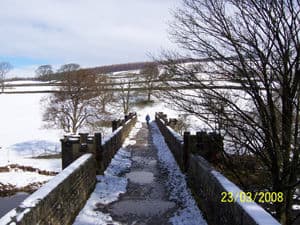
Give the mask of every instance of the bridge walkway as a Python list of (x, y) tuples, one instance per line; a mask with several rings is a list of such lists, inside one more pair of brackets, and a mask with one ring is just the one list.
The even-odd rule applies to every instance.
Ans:
[(78, 215), (74, 223), (75, 225), (114, 224), (134, 224), (138, 225), (151, 224), (176, 224), (201, 225), (206, 223), (195, 203), (185, 182), (184, 177), (167, 147), (154, 121), (148, 126), (144, 123), (137, 122), (123, 146), (115, 156), (110, 165), (102, 176), (97, 177), (98, 182), (94, 191), (91, 195), (85, 206)]

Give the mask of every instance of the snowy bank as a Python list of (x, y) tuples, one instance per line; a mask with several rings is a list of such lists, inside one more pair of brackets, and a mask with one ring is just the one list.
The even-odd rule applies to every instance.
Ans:
[(84, 205), (89, 195), (95, 187), (96, 175), (95, 160), (91, 154), (85, 154), (74, 162), (59, 174), (52, 179), (38, 190), (24, 200), (17, 208), (12, 210), (0, 219), (0, 224), (14, 224), (22, 221), (22, 224), (45, 224), (45, 221), (50, 224), (69, 224), (74, 219), (74, 215), (69, 212), (78, 212)]

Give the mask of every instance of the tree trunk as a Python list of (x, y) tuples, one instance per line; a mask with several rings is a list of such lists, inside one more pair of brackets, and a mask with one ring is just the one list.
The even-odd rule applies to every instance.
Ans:
[(101, 109), (103, 113), (106, 113), (106, 107), (105, 103), (102, 103), (102, 105)]
[(77, 119), (75, 123), (75, 120), (72, 125), (72, 133), (75, 134), (77, 133)]

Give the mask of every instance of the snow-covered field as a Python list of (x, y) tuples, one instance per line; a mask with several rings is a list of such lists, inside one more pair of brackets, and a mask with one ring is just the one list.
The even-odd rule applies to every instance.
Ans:
[[(50, 94), (0, 94), (0, 103), (1, 107), (0, 114), (0, 167), (6, 167), (12, 164), (17, 164), (21, 166), (27, 166), (40, 169), (40, 170), (53, 171), (57, 172), (61, 171), (61, 159), (42, 159), (37, 157), (44, 155), (60, 153), (61, 149), (59, 140), (63, 137), (63, 131), (43, 128), (42, 116), (41, 99)], [(133, 106), (130, 111), (137, 111), (139, 121), (144, 121), (147, 113), (153, 121), (155, 113), (161, 111), (165, 113), (170, 117), (177, 118), (180, 113), (170, 107), (160, 102), (160, 100), (153, 96), (154, 102), (152, 105), (140, 106)], [(0, 182), (4, 185), (14, 185), (9, 178), (12, 177), (20, 177), (24, 175), (21, 180), (24, 186), (30, 184), (34, 179), (34, 182), (42, 182), (46, 180), (36, 173), (27, 173), (20, 171), (17, 174), (13, 171), (0, 174)], [(48, 89), (52, 87), (27, 86), (29, 87), (15, 87), (10, 91), (39, 90)], [(15, 82), (10, 82), (10, 84), (39, 84), (43, 82), (25, 81), (19, 81)], [(191, 124), (190, 131), (196, 130), (195, 123), (193, 118), (189, 118)], [(122, 110), (111, 110), (116, 114), (120, 113), (118, 118), (122, 117)], [(145, 96), (139, 96), (142, 100)], [(134, 96), (134, 101), (138, 97)], [(110, 127), (108, 132), (111, 132)]]
[(0, 146), (3, 148), (16, 144), (30, 140), (45, 140), (49, 141), (58, 142), (58, 138), (61, 134), (56, 130), (42, 129), (42, 110), (40, 107), (40, 99), (46, 95), (42, 94), (22, 94), (12, 95), (0, 94), (0, 103), (1, 107), (0, 114), (0, 122), (1, 126), (0, 133)]
[[(24, 94), (12, 95), (0, 94), (0, 103), (1, 107), (0, 114), (0, 166), (4, 167), (11, 164), (15, 164), (37, 168), (44, 170), (57, 172), (61, 170), (61, 159), (41, 159), (31, 158), (46, 154), (60, 152), (60, 145), (59, 140), (62, 135), (61, 131), (42, 128), (42, 112), (40, 106), (40, 99), (46, 95), (44, 94)], [(42, 182), (50, 179), (51, 177), (47, 176), (43, 176), (36, 173), (24, 172), (20, 171), (16, 172), (12, 170), (11, 172), (0, 173), (0, 181), (3, 185), (8, 184), (15, 185), (19, 187), (27, 185), (34, 182)]]

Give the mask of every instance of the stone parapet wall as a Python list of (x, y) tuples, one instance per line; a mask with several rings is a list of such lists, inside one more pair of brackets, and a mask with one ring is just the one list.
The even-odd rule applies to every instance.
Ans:
[(0, 225), (32, 225), (36, 224), (43, 225), (67, 225), (72, 223), (78, 213), (84, 205), (90, 194), (94, 189), (96, 182), (96, 169), (94, 156), (91, 154), (85, 154), (76, 160), (60, 173), (39, 189), (23, 201), (17, 208), (12, 210), (0, 219)]
[(162, 134), (163, 135), (168, 146), (181, 169), (184, 170), (183, 152), (184, 144), (183, 139), (179, 134), (178, 136), (174, 135), (175, 131), (172, 128), (165, 125), (165, 121), (160, 118), (160, 117), (156, 115), (156, 119), (155, 120)]
[(91, 153), (95, 156), (97, 164), (96, 170), (98, 175), (103, 173), (118, 149), (121, 147), (125, 139), (128, 135), (132, 128), (135, 124), (137, 120), (137, 116), (136, 113), (131, 113), (122, 120), (114, 121), (113, 126), (113, 131), (111, 135), (103, 140), (101, 133), (96, 133), (93, 135), (89, 135), (88, 133), (84, 133), (77, 135), (65, 136), (64, 139), (61, 139), (62, 149), (62, 168), (66, 167), (75, 160), (82, 155), (87, 153)]
[[(190, 154), (190, 166), (187, 175), (189, 182), (198, 198), (200, 207), (206, 216), (209, 224), (222, 225), (280, 225), (274, 218), (255, 202), (241, 202), (240, 194), (243, 191), (221, 174), (213, 169), (209, 163), (205, 159), (198, 155)], [(222, 193), (227, 193), (232, 192), (234, 197), (238, 196), (235, 202), (222, 202)]]
[(168, 146), (169, 147), (182, 171), (186, 173), (189, 185), (194, 192), (199, 206), (207, 220), (208, 224), (219, 225), (280, 225), (278, 221), (276, 220), (260, 206), (254, 202), (241, 202), (239, 198), (235, 201), (230, 203), (221, 201), (222, 197), (222, 192), (228, 193), (231, 192), (234, 196), (238, 196), (242, 191), (234, 184), (212, 167), (209, 162), (199, 155), (193, 154), (191, 153), (196, 146), (191, 146), (190, 143), (186, 143), (187, 138), (181, 136), (168, 126), (168, 121), (167, 116), (161, 113), (156, 113), (156, 122)]
[(97, 159), (98, 165), (100, 168), (100, 173), (103, 173), (106, 169), (110, 163), (112, 159), (118, 150), (120, 148), (121, 148), (124, 141), (129, 134), (131, 130), (136, 123), (137, 119), (137, 115), (134, 115), (131, 119), (126, 122), (121, 126), (114, 131), (111, 136), (104, 140), (103, 141), (100, 150), (97, 154)]

